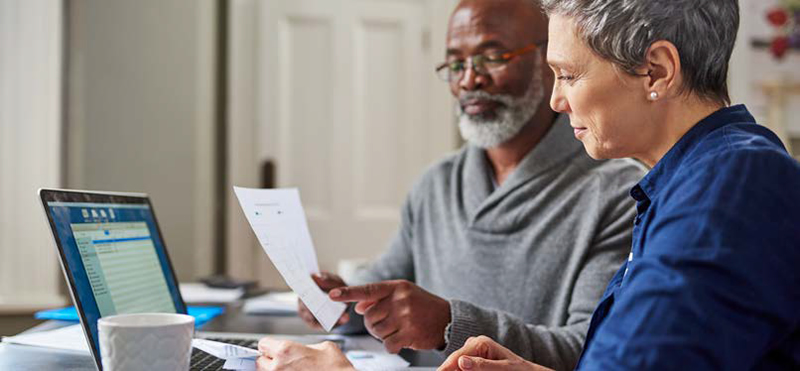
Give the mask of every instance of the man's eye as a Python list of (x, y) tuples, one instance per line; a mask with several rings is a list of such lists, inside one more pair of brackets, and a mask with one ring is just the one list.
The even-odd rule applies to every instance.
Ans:
[(563, 81), (571, 81), (575, 78), (574, 77), (573, 75), (561, 75), (557, 76), (557, 79)]
[(454, 61), (456, 62), (451, 62), (448, 64), (448, 68), (452, 71), (459, 71), (463, 70), (464, 66), (464, 62), (462, 61)]
[(507, 60), (500, 55), (486, 55), (484, 58), (486, 62), (493, 63), (502, 63), (506, 61)]

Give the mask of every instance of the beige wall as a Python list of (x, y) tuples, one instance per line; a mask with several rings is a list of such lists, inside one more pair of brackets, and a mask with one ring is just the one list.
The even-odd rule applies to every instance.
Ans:
[(212, 248), (215, 235), (213, 216), (215, 173), (214, 103), (216, 0), (74, 0), (68, 2), (68, 144), (67, 184), (71, 187), (86, 189), (146, 192), (151, 195), (173, 264), (180, 279), (184, 280), (212, 273)]
[[(785, 140), (792, 143), (792, 149), (795, 154), (800, 154), (800, 149), (794, 143), (800, 140), (800, 120), (793, 119), (800, 116), (800, 94), (786, 95), (782, 104), (772, 100), (765, 92), (763, 85), (780, 83), (797, 86), (800, 82), (800, 51), (794, 50), (787, 53), (783, 60), (774, 59), (767, 48), (753, 48), (752, 40), (771, 40), (777, 31), (767, 23), (766, 14), (777, 2), (756, 0), (740, 0), (741, 16), (740, 28), (736, 46), (732, 58), (729, 79), (733, 103), (745, 103), (759, 122), (773, 129), (777, 127), (785, 130)], [(772, 122), (777, 119), (782, 119), (782, 122)]]
[(36, 192), (39, 187), (61, 187), (61, 97), (62, 62), (61, 53), (62, 30), (61, 25), (63, 8), (60, 0), (2, 0), (0, 4), (0, 105), (0, 301), (0, 314), (10, 311), (19, 313), (63, 304), (65, 299), (59, 292), (60, 275), (55, 251)]

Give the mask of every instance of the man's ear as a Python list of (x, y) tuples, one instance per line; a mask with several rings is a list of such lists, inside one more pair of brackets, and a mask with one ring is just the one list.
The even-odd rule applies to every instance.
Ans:
[(675, 45), (668, 41), (660, 40), (651, 45), (646, 54), (645, 63), (649, 77), (644, 79), (646, 94), (653, 100), (663, 97), (670, 96), (678, 92), (681, 82), (681, 78), (680, 74), (681, 68), (680, 56)]

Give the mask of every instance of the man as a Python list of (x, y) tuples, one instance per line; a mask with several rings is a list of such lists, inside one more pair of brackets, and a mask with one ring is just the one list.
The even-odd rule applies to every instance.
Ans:
[[(375, 283), (366, 286), (334, 289), (346, 284), (330, 273), (314, 278), (321, 288), (331, 291), (333, 300), (358, 301), (356, 308), (370, 333), (383, 341), (388, 351), (397, 352), (402, 348), (443, 350), (447, 354), (461, 347), (469, 336), (487, 335), (529, 360), (557, 369), (573, 368), (578, 359), (592, 311), (609, 279), (628, 255), (634, 210), (625, 192), (643, 176), (643, 168), (631, 161), (594, 162), (585, 154), (564, 117), (557, 117), (547, 104), (554, 80), (544, 60), (548, 21), (531, 0), (464, 0), (457, 6), (449, 22), (446, 61), (437, 71), (456, 97), (460, 132), (468, 143), (460, 151), (430, 168), (413, 188), (403, 208), (400, 231), (387, 252), (350, 284)], [(316, 321), (301, 304), (301, 315), (309, 324)], [(339, 322), (348, 322), (347, 314)]]

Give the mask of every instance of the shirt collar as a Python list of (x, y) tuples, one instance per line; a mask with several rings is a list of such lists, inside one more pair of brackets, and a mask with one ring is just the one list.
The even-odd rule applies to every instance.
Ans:
[[(638, 201), (642, 201), (644, 197), (651, 199), (657, 195), (658, 186), (665, 184), (672, 178), (683, 161), (690, 153), (692, 148), (711, 132), (729, 124), (746, 122), (755, 123), (755, 120), (744, 105), (736, 105), (729, 107), (723, 108), (715, 112), (694, 125), (658, 162), (638, 184), (630, 192), (632, 197)], [(637, 188), (645, 194), (641, 195)]]

